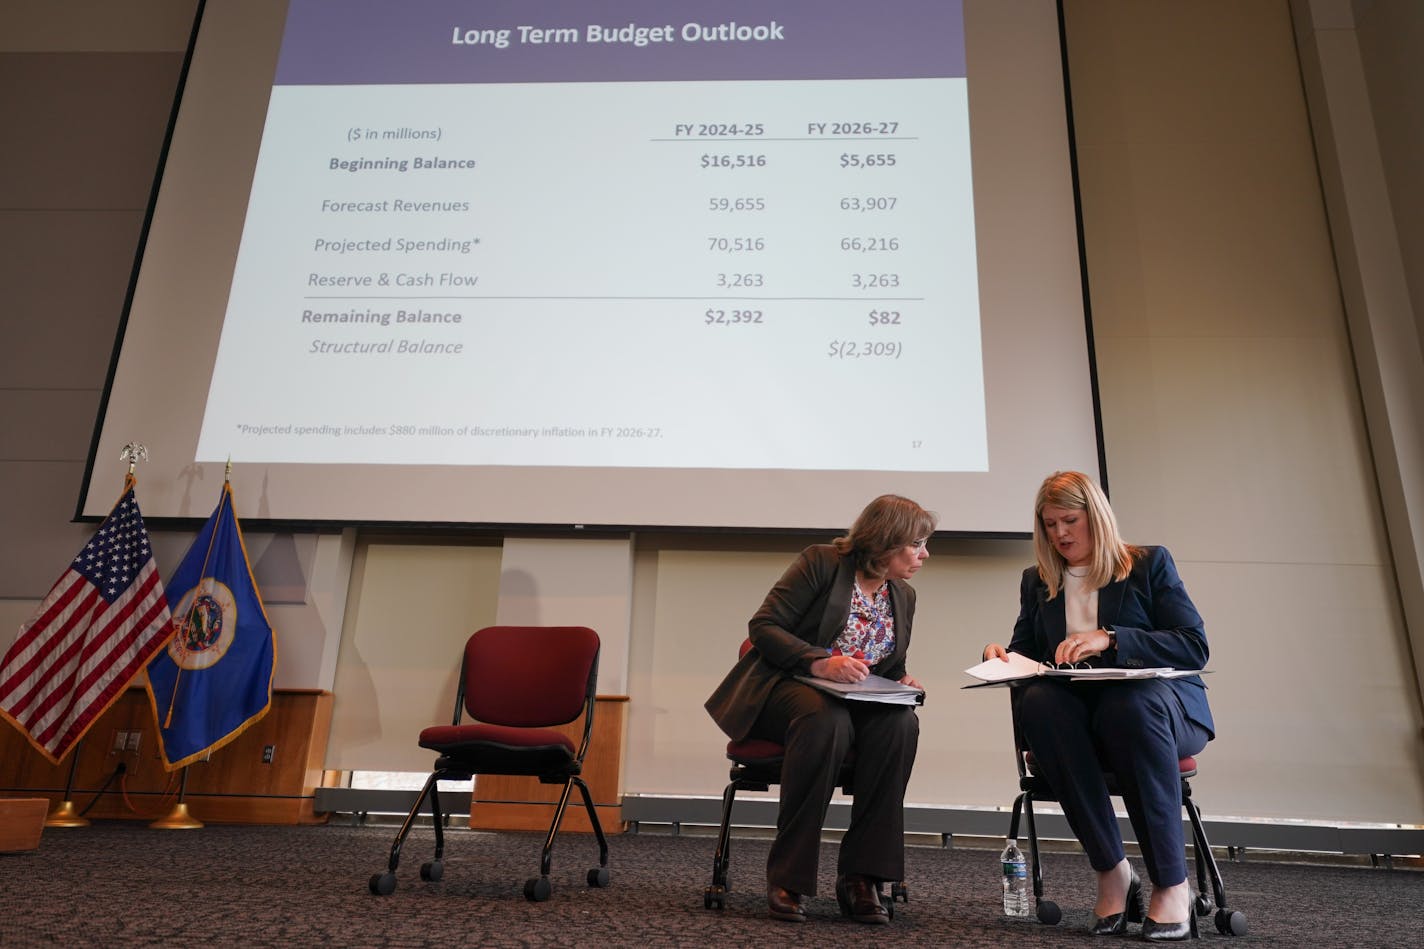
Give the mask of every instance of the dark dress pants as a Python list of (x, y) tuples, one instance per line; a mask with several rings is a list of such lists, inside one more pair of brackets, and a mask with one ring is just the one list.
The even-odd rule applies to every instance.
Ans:
[(778, 742), (785, 746), (776, 837), (771, 846), (767, 871), (768, 883), (807, 895), (814, 895), (824, 819), (846, 755), (854, 750), (855, 775), (850, 825), (840, 844), (838, 874), (862, 874), (880, 881), (904, 879), (904, 796), (917, 749), (919, 723), (913, 707), (839, 699), (788, 678), (778, 683), (753, 728), (750, 736)]
[(1022, 687), (1017, 713), (1019, 724), (1041, 774), (1055, 793), (1073, 830), (1096, 871), (1107, 871), (1124, 859), (1122, 840), (1102, 770), (1113, 771), (1153, 885), (1173, 887), (1186, 879), (1178, 758), (1200, 753), (1210, 736), (1199, 726), (1186, 719), (1180, 700), (1165, 681), (1156, 679), (1131, 682), (1074, 684), (1039, 678)]

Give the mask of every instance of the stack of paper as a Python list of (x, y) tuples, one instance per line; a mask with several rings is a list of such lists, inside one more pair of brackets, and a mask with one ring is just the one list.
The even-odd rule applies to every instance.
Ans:
[(796, 676), (797, 680), (826, 692), (848, 700), (870, 701), (890, 704), (913, 705), (922, 705), (925, 697), (924, 691), (873, 674), (858, 683), (843, 683), (807, 676)]
[(1200, 674), (1203, 670), (1179, 670), (1166, 667), (1150, 668), (1089, 667), (1071, 668), (1058, 668), (1050, 663), (1041, 663), (1016, 653), (1009, 652), (1006, 660), (990, 659), (964, 670), (967, 674), (987, 683), (1000, 683), (1040, 676), (1064, 678), (1075, 680), (1113, 680), (1171, 678)]

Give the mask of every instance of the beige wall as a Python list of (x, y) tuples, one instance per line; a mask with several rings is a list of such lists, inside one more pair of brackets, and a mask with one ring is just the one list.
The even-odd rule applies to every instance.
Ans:
[(428, 771), (432, 757), (413, 740), (425, 726), (450, 722), (458, 683), (459, 655), (470, 632), (495, 622), (501, 550), (497, 544), (442, 544), (407, 538), (375, 537), (360, 542), (352, 568), (353, 581), (334, 682), (333, 741), (328, 745), (327, 770)]
[[(1419, 698), (1391, 542), (1413, 530), (1381, 502), (1379, 463), (1337, 272), (1338, 239), (1328, 221), (1288, 0), (1065, 0), (1088, 263), (1110, 490), (1129, 539), (1169, 545), (1204, 616), (1213, 647), (1211, 697), (1222, 735), (1207, 753), (1198, 793), (1213, 815), (1424, 823)], [(103, 4), (67, 2), (0, 11), (0, 121), (22, 148), (0, 150), (0, 436), (0, 519), (0, 642), (2, 646), (91, 530), (69, 521), (172, 90), (191, 2), (125, 4), (147, 12), (107, 46)], [(503, 566), (497, 539), (341, 535), (253, 537), (270, 558), (259, 579), (285, 597), (279, 644), (287, 684), (336, 688), (338, 717), (330, 759), (375, 769), (368, 755), (427, 715), (445, 716), (454, 688), (440, 658), (459, 624), (495, 613)], [(749, 613), (804, 539), (644, 534), (633, 538), (629, 629), (609, 632), (625, 651), (630, 712), (625, 793), (715, 795), (725, 779), (718, 734), (700, 704), (732, 659)], [(917, 581), (921, 602), (911, 669), (930, 686), (912, 802), (994, 808), (1007, 804), (1013, 776), (1003, 695), (958, 690), (983, 641), (1008, 638), (1019, 572), (1030, 557), (1025, 542), (942, 541)], [(1414, 77), (1409, 3), (1378, 0), (1359, 29), (1375, 111), (1398, 117), (1379, 138), (1401, 219), (1399, 243), (1418, 262), (1418, 184), (1417, 95), (1392, 91)], [(187, 534), (159, 536), (160, 555), (182, 552)], [(392, 752), (388, 767), (424, 767)], [(123, 473), (116, 459), (98, 459), (102, 472)]]

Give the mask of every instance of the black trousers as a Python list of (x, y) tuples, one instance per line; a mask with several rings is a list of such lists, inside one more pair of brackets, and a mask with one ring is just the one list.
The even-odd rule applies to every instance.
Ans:
[(1179, 698), (1163, 680), (1074, 684), (1039, 678), (1023, 687), (1018, 706), (1019, 723), (1038, 768), (1056, 795), (1068, 821), (1096, 871), (1106, 871), (1124, 859), (1123, 843), (1104, 778), (1104, 767), (1114, 773), (1150, 877), (1155, 886), (1174, 886), (1186, 880), (1179, 758), (1198, 754), (1210, 738), (1206, 731), (1186, 718)]
[(920, 722), (912, 707), (870, 702), (840, 700), (789, 678), (777, 685), (752, 730), (751, 737), (779, 742), (785, 746), (777, 830), (768, 859), (767, 882), (806, 895), (815, 895), (821, 832), (845, 757), (854, 750), (853, 800), (850, 825), (839, 848), (838, 874), (861, 874), (879, 880), (899, 881), (904, 875), (904, 797), (917, 749)]

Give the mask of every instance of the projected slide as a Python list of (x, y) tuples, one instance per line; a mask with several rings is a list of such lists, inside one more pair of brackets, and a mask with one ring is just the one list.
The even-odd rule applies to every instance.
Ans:
[(962, 14), (959, 2), (809, 3), (415, 3), (291, 1), (195, 458), (270, 463), (987, 472), (989, 459)]
[(870, 497), (899, 492), (940, 513), (942, 531), (1010, 536), (1028, 528), (1026, 504), (1047, 472), (1067, 468), (1101, 473), (1056, 0), (404, 0), (204, 0), (80, 503), (84, 516), (103, 517), (112, 503), (110, 469), (125, 443), (144, 442), (143, 501), (147, 517), (203, 518), (230, 456), (242, 517), (278, 522), (630, 529), (841, 530)]

